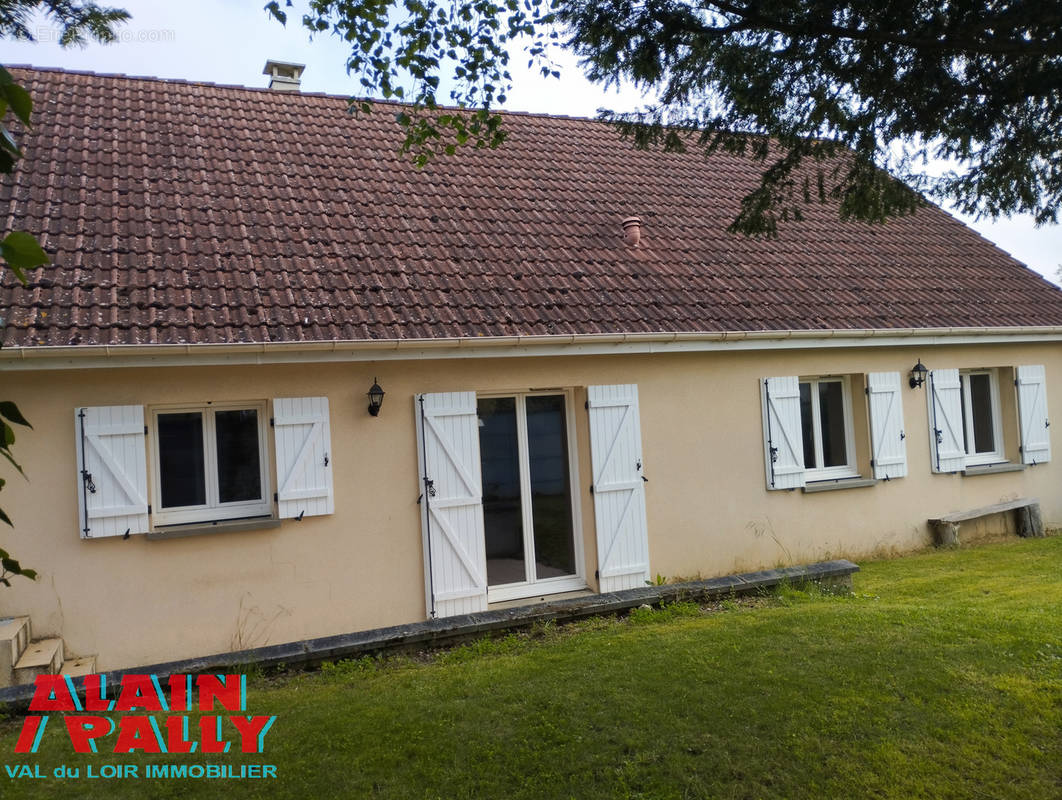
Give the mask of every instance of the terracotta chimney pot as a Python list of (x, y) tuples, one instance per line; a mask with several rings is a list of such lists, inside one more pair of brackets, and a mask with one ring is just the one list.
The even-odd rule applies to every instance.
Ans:
[(624, 240), (627, 245), (633, 247), (638, 247), (640, 242), (642, 222), (641, 217), (633, 216), (624, 219), (622, 225)]

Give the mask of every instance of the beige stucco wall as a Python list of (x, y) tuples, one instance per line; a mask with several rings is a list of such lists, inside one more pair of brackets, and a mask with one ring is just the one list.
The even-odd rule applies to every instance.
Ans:
[[(1046, 344), (696, 353), (608, 356), (471, 359), (254, 366), (105, 369), (4, 373), (2, 396), (17, 401), (36, 427), (15, 444), (30, 482), (11, 476), (0, 498), (16, 524), (3, 540), (22, 561), (41, 572), (36, 583), (16, 579), (12, 589), (0, 589), (0, 615), (30, 614), (36, 635), (62, 635), (70, 652), (99, 655), (100, 669), (139, 665), (424, 619), (425, 605), (413, 396), (419, 392), (469, 390), (484, 392), (549, 387), (574, 388), (582, 529), (587, 575), (592, 586), (596, 563), (585, 386), (637, 382), (640, 395), (651, 572), (673, 578), (711, 575), (835, 557), (859, 558), (920, 548), (928, 543), (927, 517), (1019, 496), (1039, 496), (1046, 521), (1062, 521), (1062, 453), (1050, 464), (1014, 473), (970, 477), (931, 474), (925, 389), (903, 391), (910, 477), (865, 488), (812, 494), (766, 491), (759, 377), (908, 371), (918, 357), (931, 368), (1046, 364), (1049, 405), (1062, 404), (1062, 347)], [(73, 409), (78, 406), (243, 400), (317, 395), (330, 398), (336, 514), (284, 523), (277, 529), (153, 541), (144, 538), (79, 540)], [(387, 392), (383, 410), (375, 420), (366, 413), (365, 393), (375, 376)], [(866, 442), (866, 420), (856, 409), (856, 437)]]

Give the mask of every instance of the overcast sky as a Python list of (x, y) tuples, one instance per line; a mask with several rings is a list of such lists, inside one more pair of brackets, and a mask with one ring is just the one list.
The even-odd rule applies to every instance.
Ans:
[[(294, 12), (286, 28), (271, 19), (262, 8), (265, 0), (182, 0), (178, 3), (147, 0), (112, 0), (100, 4), (126, 8), (134, 18), (120, 30), (121, 42), (106, 46), (92, 44), (83, 49), (62, 49), (56, 45), (57, 32), (45, 23), (33, 30), (39, 41), (30, 45), (3, 40), (0, 62), (143, 76), (152, 76), (260, 87), (268, 84), (262, 70), (267, 58), (306, 64), (302, 90), (347, 95), (357, 92), (357, 81), (346, 74), (344, 66), (348, 47), (335, 37), (324, 35), (310, 41)], [(505, 107), (512, 110), (593, 117), (598, 108), (627, 109), (637, 106), (640, 97), (632, 91), (606, 93), (585, 81), (574, 62), (561, 63), (562, 79), (544, 79), (532, 72), (519, 69), (526, 61), (514, 58), (514, 85)], [(993, 222), (964, 219), (980, 233), (1039, 272), (1053, 279), (1062, 262), (1062, 226), (1034, 227), (1029, 218), (1017, 217)]]

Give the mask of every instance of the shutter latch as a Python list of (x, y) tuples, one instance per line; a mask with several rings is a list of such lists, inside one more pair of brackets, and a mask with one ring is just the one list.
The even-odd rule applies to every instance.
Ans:
[(934, 429), (934, 432), (937, 444), (941, 444), (943, 442), (942, 429)]
[(97, 490), (93, 481), (91, 473), (86, 470), (82, 470), (83, 481), (85, 485), (89, 492), (95, 494)]

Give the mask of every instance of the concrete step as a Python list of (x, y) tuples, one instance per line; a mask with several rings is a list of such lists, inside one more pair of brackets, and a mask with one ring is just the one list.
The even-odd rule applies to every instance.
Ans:
[(31, 631), (29, 617), (15, 617), (13, 618), (0, 618), (0, 688), (15, 685), (14, 672), (14, 667), (30, 643)]
[(15, 665), (14, 672), (15, 685), (33, 683), (38, 675), (58, 674), (63, 662), (63, 643), (61, 638), (53, 638), (32, 642)]
[(71, 656), (64, 660), (60, 672), (61, 675), (72, 677), (82, 677), (95, 672), (96, 656)]

